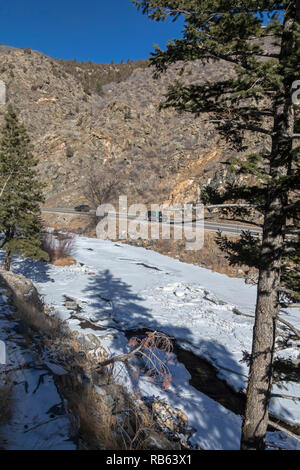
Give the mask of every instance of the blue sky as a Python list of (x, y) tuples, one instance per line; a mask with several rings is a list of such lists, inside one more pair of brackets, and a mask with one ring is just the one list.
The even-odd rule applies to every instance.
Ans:
[(29, 47), (42, 52), (52, 57), (86, 61), (91, 60), (97, 63), (105, 63), (113, 61), (145, 59), (149, 57), (155, 43), (164, 48), (168, 39), (179, 37), (182, 26), (179, 22), (157, 23), (149, 19), (136, 9), (130, 0), (72, 0), (52, 0), (51, 2), (38, 0), (12, 0), (7, 2), (2, 1), (0, 8), (0, 43), (16, 47)]

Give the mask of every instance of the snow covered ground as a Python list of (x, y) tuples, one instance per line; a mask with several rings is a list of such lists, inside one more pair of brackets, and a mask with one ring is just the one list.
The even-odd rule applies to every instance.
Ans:
[(0, 287), (0, 340), (5, 342), (7, 359), (6, 365), (0, 365), (0, 384), (5, 382), (5, 378), (9, 373), (10, 381), (13, 385), (12, 392), (12, 417), (9, 423), (0, 426), (0, 445), (7, 450), (76, 450), (76, 445), (70, 438), (70, 422), (64, 411), (63, 403), (55, 385), (53, 374), (40, 360), (39, 356), (30, 344), (26, 343), (26, 338), (19, 332), (20, 324), (12, 319), (11, 312), (4, 289)]
[[(208, 359), (219, 371), (219, 376), (238, 391), (246, 387), (247, 365), (241, 362), (244, 350), (250, 352), (252, 335), (253, 319), (240, 314), (254, 315), (256, 288), (247, 284), (241, 279), (235, 279), (169, 258), (149, 250), (102, 240), (78, 237), (73, 255), (79, 264), (69, 267), (56, 267), (30, 261), (14, 261), (13, 269), (33, 280), (40, 293), (44, 295), (46, 303), (54, 308), (62, 318), (67, 320), (72, 329), (81, 331), (101, 337), (102, 344), (113, 354), (128, 352), (127, 340), (124, 331), (145, 328), (161, 331), (175, 338), (182, 347)], [(144, 396), (163, 396), (172, 406), (182, 409), (188, 416), (190, 424), (197, 430), (191, 441), (205, 449), (239, 449), (241, 418), (189, 385), (190, 375), (182, 364), (173, 355), (169, 368), (174, 378), (167, 392), (143, 375), (134, 381), (128, 370), (120, 367), (117, 378), (131, 390), (138, 388)], [(300, 405), (289, 400), (274, 399), (271, 405), (272, 413), (294, 424), (300, 424)], [(296, 448), (299, 444), (280, 433), (269, 433), (269, 440), (283, 447)], [(286, 383), (284, 393), (300, 396), (300, 383)], [(296, 326), (300, 327), (299, 311), (286, 312), (286, 318)], [(66, 298), (73, 299), (80, 308), (80, 312), (71, 311), (65, 305)], [(292, 359), (299, 360), (299, 352), (291, 350)]]

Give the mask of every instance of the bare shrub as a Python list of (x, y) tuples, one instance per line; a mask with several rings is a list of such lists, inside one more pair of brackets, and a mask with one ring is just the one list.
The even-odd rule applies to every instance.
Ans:
[(44, 232), (43, 234), (42, 243), (41, 247), (43, 251), (44, 251), (49, 255), (49, 259), (51, 263), (54, 259), (55, 245), (55, 238), (52, 232)]
[(128, 345), (134, 346), (139, 345), (140, 348), (138, 352), (143, 358), (147, 367), (146, 375), (153, 381), (157, 379), (162, 382), (162, 386), (163, 390), (167, 390), (171, 384), (172, 376), (166, 363), (160, 356), (159, 351), (166, 353), (167, 357), (170, 357), (173, 347), (172, 340), (165, 334), (156, 331), (154, 332), (146, 332), (146, 337), (141, 339), (136, 337), (131, 338)]
[(172, 376), (166, 363), (159, 355), (159, 351), (166, 353), (168, 358), (173, 350), (173, 344), (171, 338), (164, 334), (156, 331), (152, 332), (149, 330), (144, 338), (132, 337), (128, 344), (128, 345), (134, 347), (135, 349), (129, 353), (115, 356), (100, 363), (97, 369), (107, 366), (112, 365), (117, 362), (126, 362), (134, 356), (139, 355), (144, 359), (147, 369), (147, 375), (151, 381), (158, 380), (162, 382), (162, 389), (167, 390), (172, 382)]
[(71, 253), (74, 248), (75, 239), (75, 235), (73, 233), (53, 232), (44, 232), (42, 242), (42, 248), (49, 256), (50, 262), (64, 258), (69, 257)]
[(74, 247), (75, 239), (75, 235), (71, 233), (65, 233), (59, 232), (56, 237), (58, 244), (57, 242), (56, 254), (57, 252), (57, 257), (60, 258), (67, 256), (71, 254)]

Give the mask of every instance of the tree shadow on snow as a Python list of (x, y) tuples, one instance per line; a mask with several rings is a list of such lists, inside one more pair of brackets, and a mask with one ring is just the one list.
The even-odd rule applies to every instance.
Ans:
[[(218, 342), (201, 339), (197, 345), (193, 333), (194, 327), (187, 318), (186, 326), (177, 326), (172, 324), (172, 318), (166, 323), (165, 319), (160, 323), (157, 313), (155, 318), (151, 309), (145, 305), (145, 299), (128, 284), (121, 279), (116, 277), (107, 269), (91, 278), (85, 290), (90, 305), (93, 309), (93, 322), (101, 324), (101, 320), (108, 319), (108, 312), (112, 321), (111, 326), (115, 323), (117, 329), (129, 337), (147, 330), (162, 332), (178, 340), (174, 352), (178, 355), (176, 360), (168, 366), (173, 378), (169, 390), (162, 392), (168, 399), (171, 405), (182, 409), (189, 415), (189, 424), (198, 430), (197, 439), (204, 448), (219, 449), (238, 449), (240, 444), (240, 432), (242, 420), (239, 411), (243, 405), (235, 402), (239, 399), (232, 390), (232, 395), (229, 399), (231, 390), (229, 386), (217, 376), (218, 370), (208, 372), (209, 362), (205, 369), (199, 358), (206, 353), (217, 362), (222, 361), (231, 372), (238, 377), (243, 375), (243, 369), (226, 347)], [(149, 393), (147, 389), (147, 377), (141, 373), (139, 377), (132, 377), (127, 365), (127, 369), (134, 388), (142, 390), (142, 394), (160, 394), (163, 390), (159, 386), (149, 385)], [(116, 335), (112, 340), (111, 349), (123, 353), (129, 352), (132, 348), (128, 347), (125, 340), (120, 341), (120, 335)], [(183, 341), (187, 349), (192, 343), (194, 354), (185, 353), (180, 345)], [(227, 403), (223, 396), (225, 388), (227, 393)]]
[[(51, 268), (49, 264), (45, 262), (32, 260), (28, 258), (24, 259), (17, 257), (13, 257), (12, 262), (11, 268), (14, 273), (23, 275), (32, 281), (41, 283), (54, 282), (49, 273)], [(0, 250), (0, 265), (4, 263), (5, 257), (5, 253)]]

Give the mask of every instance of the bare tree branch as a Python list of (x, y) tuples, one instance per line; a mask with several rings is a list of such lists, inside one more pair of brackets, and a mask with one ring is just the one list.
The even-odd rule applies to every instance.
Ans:
[(99, 368), (107, 366), (113, 364), (117, 362), (125, 362), (136, 354), (141, 351), (141, 350), (144, 346), (144, 343), (141, 343), (137, 348), (129, 353), (121, 355), (114, 356), (111, 358), (98, 364), (96, 368), (94, 369), (99, 369)]
[(289, 328), (291, 329), (296, 336), (300, 339), (300, 331), (293, 326), (292, 324), (282, 318), (282, 317), (278, 317), (278, 322), (279, 322), (283, 324)]

